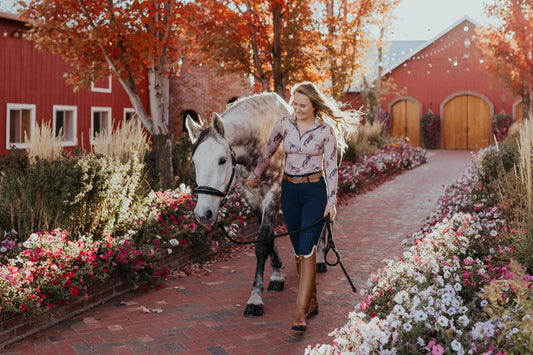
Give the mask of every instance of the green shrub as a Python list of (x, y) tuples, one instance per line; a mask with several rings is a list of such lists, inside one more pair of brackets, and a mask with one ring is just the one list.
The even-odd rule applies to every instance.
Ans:
[(90, 234), (97, 238), (118, 229), (128, 228), (138, 214), (142, 211), (148, 191), (144, 183), (144, 165), (135, 158), (126, 163), (121, 163), (118, 158), (112, 158), (87, 154), (63, 156), (53, 161), (35, 159), (35, 163), (30, 163), (27, 154), (20, 151), (0, 157), (0, 221), (0, 229), (4, 231), (17, 230), (19, 241), (24, 241), (31, 233), (49, 231), (58, 228), (69, 230), (71, 238), (75, 239), (81, 235)]

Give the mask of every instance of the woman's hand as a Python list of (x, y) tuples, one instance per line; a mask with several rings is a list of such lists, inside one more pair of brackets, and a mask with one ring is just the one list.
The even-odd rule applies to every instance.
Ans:
[(334, 221), (334, 220), (336, 216), (336, 206), (334, 205), (327, 204), (324, 212), (324, 216), (330, 215), (330, 221)]
[(258, 177), (257, 178), (253, 172), (252, 172), (249, 177), (245, 180), (245, 183), (248, 187), (253, 188), (257, 188), (259, 184), (260, 180)]

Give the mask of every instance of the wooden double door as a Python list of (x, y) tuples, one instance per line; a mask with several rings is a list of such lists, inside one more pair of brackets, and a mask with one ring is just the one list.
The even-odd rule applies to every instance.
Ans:
[(420, 106), (415, 102), (411, 100), (402, 100), (395, 102), (391, 109), (392, 118), (391, 127), (391, 135), (396, 138), (409, 139), (409, 144), (413, 146), (420, 146), (420, 119), (421, 115), (420, 110)]
[(471, 95), (462, 95), (454, 98), (445, 104), (443, 112), (443, 125), (442, 129), (443, 139), (443, 149), (477, 149), (484, 148), (490, 145), (491, 128), (490, 109), (489, 104), (479, 97)]

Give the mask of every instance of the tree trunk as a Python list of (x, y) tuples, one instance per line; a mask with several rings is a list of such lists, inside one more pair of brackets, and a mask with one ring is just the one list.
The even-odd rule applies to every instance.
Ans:
[(522, 113), (523, 121), (530, 118), (531, 106), (530, 87), (527, 81), (523, 81), (522, 90)]
[(171, 134), (153, 134), (152, 139), (154, 144), (155, 164), (155, 169), (158, 176), (164, 188), (169, 188), (174, 184), (173, 163), (172, 151), (173, 141)]
[(172, 160), (172, 150), (173, 138), (172, 134), (169, 130), (169, 92), (170, 84), (168, 58), (164, 54), (157, 66), (150, 67), (148, 70), (148, 79), (150, 107), (153, 125), (152, 138), (154, 144), (155, 162), (156, 173), (160, 178), (164, 188), (170, 188), (174, 181), (174, 176)]

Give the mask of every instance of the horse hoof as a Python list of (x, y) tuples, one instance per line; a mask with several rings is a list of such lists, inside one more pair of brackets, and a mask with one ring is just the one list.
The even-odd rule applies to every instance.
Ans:
[(275, 281), (270, 281), (270, 282), (267, 289), (269, 291), (282, 291), (284, 288), (284, 282), (282, 279), (281, 281), (277, 280)]
[(263, 305), (261, 304), (257, 305), (253, 304), (247, 304), (246, 308), (244, 312), (244, 315), (248, 317), (255, 317), (262, 316), (263, 314)]
[(316, 266), (316, 272), (319, 273), (323, 273), (327, 272), (327, 267), (326, 263), (317, 263)]

